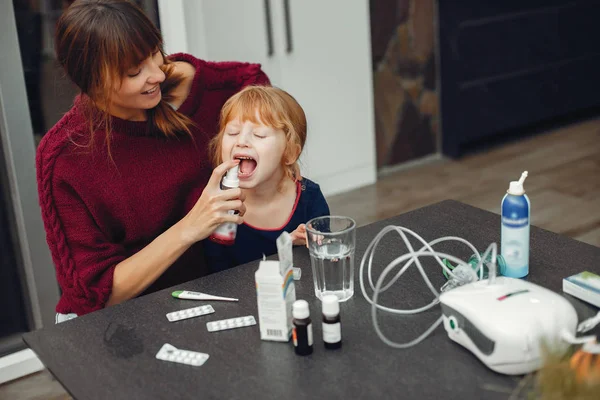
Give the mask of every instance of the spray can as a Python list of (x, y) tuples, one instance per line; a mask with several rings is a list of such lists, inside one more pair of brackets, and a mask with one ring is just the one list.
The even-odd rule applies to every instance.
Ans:
[[(232, 222), (227, 222), (218, 226), (215, 230), (209, 237), (214, 242), (229, 246), (234, 244), (237, 231), (237, 224)], [(227, 171), (227, 173), (221, 183), (221, 189), (224, 190), (231, 189), (239, 187), (239, 179), (238, 177), (239, 165), (237, 165)], [(236, 213), (233, 209), (227, 212), (232, 215)]]
[(528, 175), (528, 171), (524, 171), (519, 180), (510, 182), (509, 188), (501, 203), (501, 254), (505, 261), (506, 267), (500, 271), (502, 275), (515, 278), (521, 278), (529, 274), (530, 216), (530, 202), (524, 190), (523, 183)]

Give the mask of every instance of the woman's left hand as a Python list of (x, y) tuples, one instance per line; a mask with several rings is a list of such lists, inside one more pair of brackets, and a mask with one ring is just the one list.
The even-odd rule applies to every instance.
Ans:
[(306, 228), (305, 224), (300, 224), (294, 231), (290, 233), (293, 243), (293, 245), (307, 245)]

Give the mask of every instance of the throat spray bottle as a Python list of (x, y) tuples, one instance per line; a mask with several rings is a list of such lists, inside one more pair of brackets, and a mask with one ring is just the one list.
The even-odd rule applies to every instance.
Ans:
[[(237, 224), (232, 222), (227, 222), (218, 226), (209, 238), (214, 242), (229, 246), (234, 244), (237, 231)], [(239, 165), (237, 165), (227, 171), (227, 173), (221, 183), (221, 189), (224, 190), (231, 189), (239, 187), (239, 176), (238, 178)], [(233, 210), (229, 210), (228, 213), (232, 215), (237, 212)]]
[(509, 188), (501, 203), (501, 254), (505, 261), (506, 265), (504, 269), (500, 271), (502, 275), (515, 278), (521, 278), (526, 276), (529, 272), (530, 217), (530, 202), (524, 190), (523, 184), (528, 175), (528, 171), (524, 171), (519, 180), (510, 182)]

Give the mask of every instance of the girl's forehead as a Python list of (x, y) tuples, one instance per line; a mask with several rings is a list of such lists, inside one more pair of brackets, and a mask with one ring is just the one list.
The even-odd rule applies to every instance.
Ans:
[(249, 117), (244, 118), (243, 116), (232, 116), (229, 120), (227, 124), (238, 125), (250, 124), (250, 125), (259, 127), (260, 126), (268, 126), (268, 124), (266, 124), (261, 120), (259, 115), (257, 115), (253, 118), (247, 118)]
[(230, 123), (235, 120), (239, 123), (244, 123), (249, 122), (258, 125), (271, 125), (276, 124), (279, 119), (273, 109), (267, 104), (263, 102), (253, 101), (250, 99), (243, 98), (233, 104), (228, 113), (227, 119)]

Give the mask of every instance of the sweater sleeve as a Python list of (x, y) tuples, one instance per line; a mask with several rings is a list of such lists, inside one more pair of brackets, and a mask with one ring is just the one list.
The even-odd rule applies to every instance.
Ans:
[(38, 149), (37, 165), (38, 169), (38, 188), (43, 219), (46, 231), (47, 240), (55, 266), (57, 279), (62, 292), (61, 299), (57, 311), (62, 313), (71, 312), (82, 315), (105, 307), (111, 293), (115, 266), (128, 257), (120, 244), (110, 242), (99, 229), (84, 201), (74, 188), (73, 184), (61, 172), (65, 167), (57, 167), (56, 157), (43, 150), (52, 149)]

